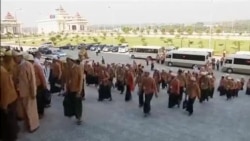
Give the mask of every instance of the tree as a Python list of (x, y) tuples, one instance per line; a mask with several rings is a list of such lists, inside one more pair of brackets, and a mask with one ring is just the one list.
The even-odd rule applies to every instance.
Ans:
[(155, 33), (153, 34), (155, 34), (159, 33), (158, 32), (157, 28), (156, 30), (155, 28), (153, 32)]
[(120, 37), (119, 41), (121, 44), (126, 43), (126, 39), (124, 37)]
[(198, 42), (200, 48), (203, 48), (204, 47), (203, 42), (202, 40)]
[(215, 29), (217, 30), (215, 32), (218, 34), (222, 33), (221, 27), (220, 29), (219, 27)]
[(131, 29), (128, 27), (122, 27), (122, 31), (126, 34), (128, 34), (129, 33)]
[(98, 43), (98, 39), (95, 37), (93, 37), (93, 41), (96, 43)]
[(143, 47), (144, 46), (147, 46), (147, 42), (143, 41), (145, 42), (142, 42)]
[(150, 34), (150, 30), (148, 28), (147, 30), (147, 34), (149, 35)]
[(50, 37), (50, 39), (48, 40), (52, 41), (53, 45), (56, 41), (58, 39), (55, 37)]
[(186, 30), (186, 32), (190, 35), (194, 34), (193, 33), (193, 28), (192, 27), (188, 27)]
[(13, 37), (12, 33), (11, 32), (7, 32), (6, 35), (9, 40)]
[(174, 30), (175, 29), (171, 28), (168, 30), (169, 34), (173, 35), (174, 34)]
[(166, 33), (166, 29), (164, 28), (165, 27), (161, 28), (161, 33), (164, 35)]
[(137, 35), (135, 34), (137, 34), (137, 30), (135, 29), (132, 30), (133, 34)]
[(59, 35), (56, 35), (56, 37), (59, 41), (61, 39), (61, 35), (57, 34)]

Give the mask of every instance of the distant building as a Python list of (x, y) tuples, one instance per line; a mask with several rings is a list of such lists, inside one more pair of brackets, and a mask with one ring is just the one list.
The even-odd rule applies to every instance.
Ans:
[(16, 17), (12, 16), (12, 15), (9, 11), (6, 16), (1, 20), (1, 34), (11, 33), (12, 34), (18, 34), (22, 32), (21, 29), (21, 23), (19, 23), (16, 19)]
[(88, 23), (86, 19), (82, 18), (78, 12), (77, 13), (75, 16), (71, 16), (61, 7), (57, 9), (56, 10), (56, 14), (49, 15), (47, 19), (42, 20), (38, 21), (38, 32), (39, 34), (43, 33), (47, 34), (53, 32), (83, 32), (87, 30), (87, 23)]

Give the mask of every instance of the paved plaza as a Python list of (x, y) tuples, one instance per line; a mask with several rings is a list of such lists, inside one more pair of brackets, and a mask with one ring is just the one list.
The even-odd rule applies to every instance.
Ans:
[[(40, 122), (40, 127), (34, 134), (26, 133), (22, 127), (19, 137), (19, 141), (250, 141), (250, 97), (245, 95), (245, 91), (241, 91), (238, 98), (226, 101), (226, 97), (220, 97), (216, 91), (215, 93), (215, 97), (208, 102), (201, 104), (196, 101), (194, 108), (194, 114), (190, 116), (182, 109), (175, 108), (171, 109), (167, 109), (168, 97), (166, 90), (161, 90), (158, 98), (153, 97), (151, 116), (144, 118), (142, 110), (138, 106), (138, 100), (137, 91), (133, 91), (133, 99), (129, 102), (124, 102), (125, 94), (121, 95), (117, 90), (113, 89), (112, 92), (113, 101), (96, 102), (98, 96), (97, 89), (93, 86), (86, 86), (86, 99), (83, 103), (83, 111), (84, 123), (79, 126), (75, 124), (75, 119), (64, 117), (62, 104), (63, 98), (56, 95), (53, 95), (51, 108), (46, 109), (44, 118)], [(89, 56), (96, 61), (101, 61), (102, 55), (105, 59), (106, 63), (132, 63), (133, 61), (128, 56), (119, 54), (103, 53), (96, 57), (94, 53), (89, 53)], [(215, 74), (217, 79), (216, 82), (218, 86), (219, 79), (222, 74), (223, 73), (217, 72)], [(156, 65), (157, 68), (170, 70), (167, 66)], [(66, 53), (73, 55), (77, 55), (77, 51), (69, 51)], [(239, 78), (241, 75), (231, 75), (235, 78)], [(135, 60), (144, 64), (146, 63), (142, 60)], [(179, 68), (173, 68), (173, 70), (177, 70)], [(247, 75), (245, 79), (250, 78)], [(149, 66), (145, 68), (149, 70)]]

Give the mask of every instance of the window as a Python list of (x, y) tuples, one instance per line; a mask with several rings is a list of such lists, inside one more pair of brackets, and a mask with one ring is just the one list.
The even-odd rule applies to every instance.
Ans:
[(77, 30), (77, 29), (76, 25), (72, 25), (72, 30)]
[(232, 60), (230, 59), (226, 59), (225, 62), (225, 64), (232, 64)]
[(158, 49), (150, 49), (138, 48), (134, 48), (133, 50), (134, 52), (143, 53), (158, 53)]
[(250, 67), (250, 59), (244, 59), (238, 58), (234, 58), (234, 64), (239, 65), (249, 65)]
[(172, 58), (172, 55), (168, 54), (170, 55), (166, 55), (166, 58)]
[(173, 59), (182, 59), (186, 60), (201, 61), (205, 61), (206, 60), (206, 56), (202, 55), (194, 55), (180, 54), (173, 54)]

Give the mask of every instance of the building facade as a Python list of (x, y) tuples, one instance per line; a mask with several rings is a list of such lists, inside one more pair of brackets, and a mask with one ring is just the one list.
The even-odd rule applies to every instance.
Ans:
[(6, 16), (1, 20), (1, 34), (5, 34), (9, 33), (15, 35), (20, 34), (22, 32), (21, 29), (21, 23), (18, 22), (16, 18), (17, 17), (12, 16), (12, 15), (9, 11)]
[(56, 10), (56, 14), (51, 15), (46, 19), (38, 21), (38, 33), (41, 34), (43, 33), (46, 34), (53, 32), (57, 33), (60, 32), (66, 32), (70, 33), (75, 32), (83, 32), (87, 30), (87, 25), (88, 23), (86, 19), (82, 18), (78, 12), (77, 13), (75, 16), (71, 16), (61, 7), (57, 9)]

